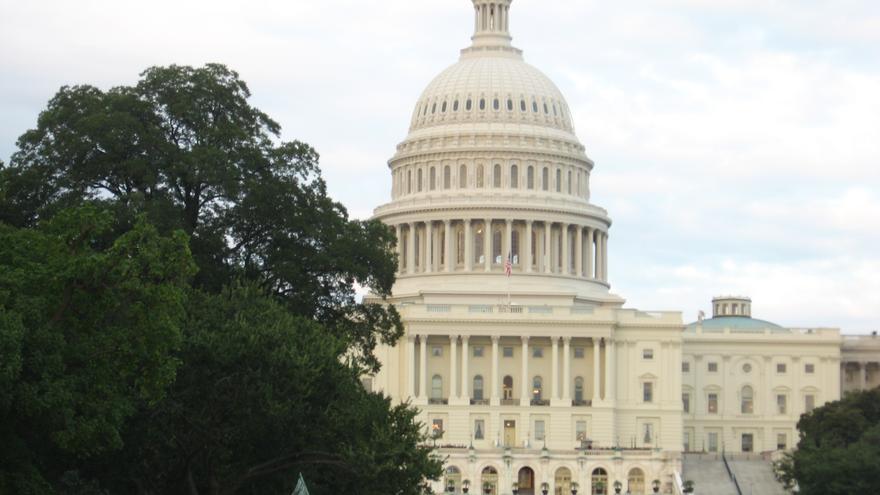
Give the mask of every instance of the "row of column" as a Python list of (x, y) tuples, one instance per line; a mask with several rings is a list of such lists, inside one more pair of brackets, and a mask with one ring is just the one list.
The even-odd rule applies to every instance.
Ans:
[(849, 365), (859, 365), (859, 378), (858, 380), (859, 390), (866, 390), (868, 387), (868, 366), (871, 362), (863, 361), (851, 361), (845, 362), (841, 361), (841, 394), (843, 394), (845, 390), (845, 381), (846, 375)]
[(504, 32), (508, 31), (508, 7), (502, 3), (498, 2), (499, 3), (477, 5), (475, 9), (476, 13), (475, 20), (475, 32), (486, 31), (499, 31)]
[[(593, 404), (603, 399), (614, 401), (616, 384), (613, 384), (615, 360), (615, 344), (613, 340), (593, 338)], [(551, 401), (561, 400), (566, 404), (571, 404), (571, 337), (551, 337), (552, 354)], [(469, 385), (472, 378), (468, 371), (469, 343), (469, 336), (447, 336), (450, 340), (450, 358), (449, 397), (464, 401), (470, 401)], [(428, 346), (428, 335), (418, 335), (419, 347), (418, 374), (416, 368), (416, 336), (412, 335), (408, 337), (407, 353), (407, 390), (410, 397), (415, 397), (420, 402), (427, 402), (428, 380), (427, 360)], [(532, 397), (529, 370), (529, 336), (520, 336), (522, 349), (520, 406), (528, 406)], [(491, 355), (492, 365), (490, 397), (490, 405), (500, 405), (499, 348), (500, 335), (490, 335), (492, 346)], [(563, 343), (563, 377), (560, 397), (559, 376), (559, 340)], [(457, 348), (460, 339), (462, 350), (461, 377), (459, 388)], [(600, 357), (604, 348), (604, 372)], [(419, 387), (416, 391), (416, 374), (419, 378)], [(604, 380), (604, 389), (600, 380), (600, 373)]]
[[(478, 271), (491, 272), (495, 266), (502, 270), (508, 254), (514, 257), (513, 270), (525, 273), (542, 272), (548, 274), (556, 273), (585, 278), (607, 281), (607, 255), (608, 233), (599, 229), (582, 225), (557, 222), (538, 222), (540, 231), (532, 220), (516, 221), (509, 219), (502, 220), (504, 227), (500, 252), (500, 263), (494, 257), (495, 251), (493, 247), (496, 220), (488, 218), (477, 220), (470, 219), (417, 222), (395, 225), (399, 261), (398, 272), (407, 274), (460, 271), (471, 272)], [(482, 253), (474, 252), (476, 235), (482, 236)], [(544, 235), (535, 235), (537, 244), (533, 246), (533, 233), (540, 232)], [(513, 243), (514, 231), (521, 242)], [(479, 254), (483, 256), (481, 264), (478, 258)]]

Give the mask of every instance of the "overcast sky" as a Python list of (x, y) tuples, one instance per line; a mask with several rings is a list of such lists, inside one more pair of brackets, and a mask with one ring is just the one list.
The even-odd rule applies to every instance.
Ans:
[[(834, 326), (848, 333), (863, 333), (880, 328), (880, 1), (674, 0), (661, 1), (514, 0), (510, 19), (515, 46), (525, 50), (525, 58), (555, 81), (569, 101), (578, 135), (594, 162), (592, 201), (608, 209), (614, 221), (609, 247), (612, 289), (641, 310), (683, 310), (685, 322), (694, 320), (699, 309), (709, 312), (711, 296), (733, 293), (752, 296), (755, 316), (789, 326)], [(88, 83), (104, 88), (136, 82), (139, 73), (150, 65), (223, 63), (238, 71), (253, 91), (253, 103), (283, 125), (283, 138), (303, 140), (318, 148), (331, 193), (357, 217), (369, 217), (373, 208), (389, 199), (388, 159), (405, 136), (413, 107), (422, 89), (468, 45), (473, 23), (469, 0), (173, 0), (0, 0), (0, 158), (7, 162), (19, 134), (34, 125), (38, 113), (61, 85)]]

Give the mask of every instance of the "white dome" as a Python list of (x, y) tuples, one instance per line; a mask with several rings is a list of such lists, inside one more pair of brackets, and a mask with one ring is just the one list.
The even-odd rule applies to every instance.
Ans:
[(562, 94), (553, 82), (540, 71), (523, 61), (518, 53), (503, 52), (491, 53), (471, 53), (465, 52), (460, 61), (445, 70), (434, 79), (423, 92), (416, 105), (410, 130), (459, 122), (514, 122), (549, 127), (573, 133), (568, 106)]

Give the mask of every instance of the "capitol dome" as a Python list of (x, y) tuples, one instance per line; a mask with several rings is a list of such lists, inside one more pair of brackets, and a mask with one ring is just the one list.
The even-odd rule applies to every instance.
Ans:
[(388, 162), (392, 177), (392, 201), (377, 208), (374, 217), (396, 228), (400, 268), (394, 290), (395, 297), (423, 297), (427, 294), (466, 294), (473, 300), (475, 287), (489, 299), (505, 292), (518, 301), (560, 304), (559, 297), (576, 303), (617, 305), (623, 302), (608, 291), (607, 242), (611, 221), (604, 209), (590, 203), (590, 178), (594, 165), (574, 133), (570, 109), (560, 90), (547, 76), (523, 60), (522, 51), (511, 45), (509, 14), (511, 0), (472, 0), (475, 13), (472, 45), (460, 51), (460, 60), (432, 79), (415, 104), (408, 135)]

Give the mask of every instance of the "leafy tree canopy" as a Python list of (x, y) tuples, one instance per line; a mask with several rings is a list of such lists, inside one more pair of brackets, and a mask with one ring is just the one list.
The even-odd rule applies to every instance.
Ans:
[(802, 495), (840, 495), (858, 493), (880, 493), (880, 470), (877, 463), (880, 458), (880, 388), (869, 391), (849, 394), (841, 400), (827, 404), (801, 417), (798, 423), (800, 439), (796, 450), (779, 465), (781, 481), (791, 486), (796, 479)]

